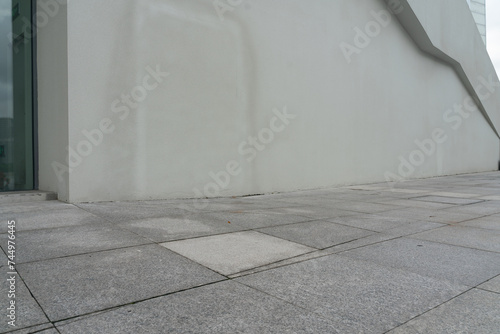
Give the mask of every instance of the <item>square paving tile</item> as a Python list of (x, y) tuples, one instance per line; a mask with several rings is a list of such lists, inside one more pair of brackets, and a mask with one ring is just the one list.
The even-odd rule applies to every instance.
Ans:
[(417, 208), (413, 207), (399, 210), (394, 210), (386, 212), (380, 213), (378, 215), (386, 217), (390, 217), (412, 219), (424, 221), (441, 223), (448, 224), (453, 224), (468, 220), (474, 219), (485, 215), (481, 214), (465, 213), (450, 211), (459, 208), (455, 207), (452, 209), (448, 209), (434, 210), (426, 208)]
[[(34, 211), (12, 214), (12, 216), (16, 222), (16, 231), (22, 231), (71, 226), (75, 226), (102, 223), (108, 223), (107, 221), (92, 214), (76, 207), (69, 207), (69, 208), (54, 210), (34, 210)], [(7, 230), (7, 225), (3, 223), (0, 227), (0, 233), (5, 233)]]
[(389, 217), (372, 214), (361, 214), (359, 215), (349, 216), (345, 217), (341, 217), (329, 219), (330, 221), (341, 224), (373, 231), (380, 232), (399, 227), (407, 226), (409, 224), (415, 223), (418, 221), (411, 219), (405, 218), (401, 218)]
[(243, 227), (228, 223), (228, 220), (222, 219), (217, 219), (199, 218), (188, 214), (184, 216), (152, 218), (128, 222), (120, 224), (119, 226), (134, 232), (157, 242), (162, 242), (211, 235), (236, 231), (243, 230)]
[(418, 197), (412, 198), (412, 200), (419, 201), (431, 202), (449, 204), (460, 205), (464, 205), (468, 204), (479, 203), (483, 201), (481, 200), (475, 199), (471, 199), (455, 197), (433, 196), (421, 196), (423, 197)]
[[(16, 245), (18, 250), (16, 260), (17, 263), (22, 263), (43, 260), (58, 257), (81, 254), (98, 251), (152, 243), (151, 241), (130, 232), (124, 230), (98, 225), (86, 225), (77, 227), (68, 227), (52, 229), (35, 230), (16, 233)], [(1, 238), (1, 246), (5, 251), (7, 243), (7, 235), (3, 234)]]
[(463, 222), (458, 225), (488, 229), (500, 230), (500, 215), (493, 215), (491, 216), (487, 216)]
[(357, 333), (382, 333), (444, 302), (465, 291), (467, 287), (452, 284), (409, 272), (335, 255), (331, 255), (243, 277), (237, 278), (237, 281), (304, 308), (315, 312), (327, 318), (348, 318), (354, 323), (348, 332)]
[(18, 270), (35, 297), (49, 317), (51, 321), (59, 320), (142, 300), (212, 282), (222, 279), (223, 277), (185, 258), (157, 245), (148, 245), (55, 259), (18, 265)]
[(477, 215), (485, 216), (486, 215), (500, 214), (500, 201), (483, 201), (483, 202), (467, 205), (446, 209), (443, 210), (450, 211), (457, 213), (461, 213)]
[(394, 268), (404, 269), (418, 274), (445, 280), (455, 283), (473, 287), (495, 276), (500, 274), (500, 256), (494, 253), (425, 241), (405, 238), (400, 238), (344, 252), (339, 255), (367, 261)]
[(500, 276), (496, 276), (498, 277), (493, 278), (487, 282), (479, 286), (479, 288), (487, 290), (498, 293), (500, 294)]
[(375, 233), (370, 231), (337, 224), (325, 221), (313, 221), (311, 222), (307, 222), (260, 229), (258, 231), (274, 236), (315, 248), (322, 249), (361, 238), (374, 234)]
[[(9, 275), (7, 267), (3, 267), (2, 272), (0, 285), (1, 291), (0, 306), (2, 311), (2, 315), (0, 323), (0, 333), (37, 325), (49, 322), (42, 310), (30, 293), (18, 274), (14, 275)], [(15, 301), (15, 327), (10, 326), (7, 322), (11, 320), (7, 317), (9, 304), (11, 300)], [(15, 278), (15, 298), (10, 298), (8, 297), (11, 286), (7, 279), (12, 276)]]
[(263, 210), (258, 211), (260, 212), (271, 213), (269, 212), (282, 213), (296, 215), (308, 218), (311, 220), (325, 219), (337, 217), (341, 217), (355, 215), (360, 214), (352, 211), (341, 210), (336, 208), (330, 207), (321, 207), (309, 205), (301, 205), (303, 206), (286, 207)]
[(11, 332), (8, 333), (10, 334), (30, 334), (34, 333), (39, 334), (59, 334), (53, 325), (49, 323), (50, 324), (45, 324), (31, 327)]
[(76, 319), (70, 323), (56, 324), (61, 334), (125, 334), (148, 333), (154, 334), (173, 333), (204, 333), (211, 334), (234, 333), (273, 333), (277, 334), (288, 333), (306, 334), (327, 333), (347, 333), (349, 329), (346, 323), (329, 321), (311, 312), (302, 309), (258, 291), (234, 282), (226, 281), (150, 300), (81, 319)]
[(444, 227), (412, 235), (412, 238), (420, 239), (438, 242), (484, 250), (496, 252), (500, 252), (500, 231), (482, 229), (462, 226), (446, 226)]
[(316, 250), (315, 249), (302, 245), (254, 231), (247, 231), (185, 240), (163, 243), (163, 246), (224, 275), (228, 275), (288, 258)]
[(400, 327), (388, 333), (393, 334), (421, 333), (430, 334), (451, 334), (462, 333), (487, 334), (498, 333), (500, 328), (500, 294), (492, 293), (476, 289), (474, 289), (412, 320)]
[(7, 220), (8, 219), (16, 218), (16, 214), (24, 212), (38, 212), (42, 210), (55, 210), (72, 208), (76, 207), (74, 205), (54, 200), (49, 201), (44, 201), (28, 202), (20, 203), (0, 204), (0, 214), (5, 215)]

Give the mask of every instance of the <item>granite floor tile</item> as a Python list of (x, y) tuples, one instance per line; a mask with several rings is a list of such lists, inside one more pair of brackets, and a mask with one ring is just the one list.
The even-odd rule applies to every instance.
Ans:
[(335, 255), (319, 258), (235, 279), (237, 281), (306, 309), (313, 311), (327, 318), (347, 318), (360, 325), (352, 325), (350, 332), (355, 333), (382, 333), (431, 309), (465, 291), (468, 287), (452, 284), (409, 272), (378, 265), (368, 262)]
[(228, 275), (306, 253), (316, 250), (309, 247), (254, 231), (247, 232), (239, 232), (206, 237), (163, 243), (163, 246), (190, 259), (224, 275)]
[(427, 240), (455, 245), (495, 252), (500, 252), (500, 231), (460, 226), (446, 226), (441, 228), (412, 235), (412, 238)]
[(479, 288), (493, 292), (499, 293), (500, 295), (500, 276), (497, 276), (479, 286)]
[(349, 319), (328, 320), (311, 312), (294, 306), (266, 294), (234, 282), (226, 281), (150, 300), (81, 319), (77, 319), (68, 323), (56, 324), (61, 334), (125, 334), (148, 333), (155, 334), (174, 333), (178, 334), (191, 333), (222, 334), (245, 333), (251, 334), (258, 333), (280, 334), (285, 333), (307, 334), (326, 333), (349, 333), (350, 325)]
[(418, 274), (445, 280), (462, 285), (467, 285), (473, 287), (495, 276), (500, 274), (500, 256), (494, 253), (420, 240), (404, 238), (400, 238), (340, 253), (340, 255), (371, 262), (394, 268), (404, 269)]
[(43, 261), (19, 265), (18, 269), (29, 288), (52, 322), (105, 309), (205, 284), (223, 279), (223, 277), (201, 266), (158, 245), (148, 245)]
[(486, 334), (498, 333), (500, 326), (500, 294), (491, 293), (477, 289), (474, 289), (430, 311), (389, 332), (389, 334), (423, 333), (428, 334), (452, 334), (463, 333)]
[(318, 249), (322, 249), (368, 236), (374, 234), (374, 232), (324, 221), (314, 221), (309, 222), (259, 229), (258, 231), (267, 234)]
[[(153, 243), (149, 240), (127, 231), (107, 226), (95, 225), (82, 225), (84, 226), (57, 228), (53, 229), (35, 230), (16, 233), (16, 246), (18, 250), (16, 260), (17, 263), (22, 263), (93, 252), (112, 249)], [(7, 245), (7, 239), (5, 233), (0, 240), (1, 247), (5, 250)]]

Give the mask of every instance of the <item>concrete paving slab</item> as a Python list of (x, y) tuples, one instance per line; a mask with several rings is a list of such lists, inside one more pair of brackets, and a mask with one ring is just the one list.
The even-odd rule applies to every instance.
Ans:
[(116, 223), (142, 219), (155, 218), (171, 215), (183, 215), (188, 213), (189, 211), (179, 208), (179, 204), (158, 204), (146, 202), (106, 202), (102, 203), (84, 203), (78, 204), (78, 207), (97, 216)]
[[(243, 230), (246, 228), (230, 223), (224, 219), (212, 219), (196, 217), (201, 215), (186, 214), (185, 216), (152, 218), (122, 223), (119, 226), (156, 242), (163, 242), (219, 234)], [(208, 212), (205, 216), (209, 216)]]
[(363, 213), (377, 213), (389, 211), (399, 209), (401, 209), (401, 206), (385, 204), (365, 202), (345, 201), (345, 202), (334, 204), (333, 208), (334, 207), (338, 209)]
[(409, 272), (385, 267), (371, 263), (334, 255), (324, 257), (235, 279), (237, 281), (331, 319), (340, 317), (350, 319), (359, 325), (353, 324), (348, 332), (382, 333), (444, 302), (465, 291), (467, 287), (452, 284)]
[(412, 200), (419, 201), (431, 202), (436, 203), (440, 203), (458, 205), (464, 205), (478, 203), (483, 202), (483, 200), (473, 199), (455, 197), (435, 196), (424, 196), (420, 197), (416, 197), (412, 198)]
[(53, 200), (51, 201), (40, 201), (20, 203), (6, 204), (0, 204), (0, 214), (5, 215), (7, 219), (17, 218), (13, 214), (24, 212), (36, 212), (42, 210), (55, 210), (72, 208), (76, 207), (73, 205), (58, 201)]
[(304, 206), (299, 206), (278, 208), (265, 210), (259, 210), (259, 212), (269, 212), (289, 214), (296, 215), (308, 218), (311, 220), (327, 219), (329, 218), (350, 216), (360, 214), (352, 211), (341, 210), (334, 208), (321, 207), (317, 207), (309, 205), (308, 206), (302, 205)]
[(403, 207), (411, 207), (422, 208), (435, 209), (435, 210), (439, 209), (450, 208), (456, 206), (453, 204), (447, 204), (435, 202), (431, 202), (425, 201), (414, 200), (414, 198), (408, 199), (404, 198), (406, 199), (397, 199), (387, 200), (387, 199), (380, 203), (384, 204), (397, 205)]
[(316, 250), (302, 245), (254, 231), (247, 231), (178, 241), (163, 243), (161, 245), (192, 260), (224, 275), (228, 275), (306, 253)]
[(324, 221), (313, 221), (311, 222), (300, 223), (260, 229), (257, 231), (267, 234), (318, 249), (322, 249), (368, 236), (374, 234), (374, 232)]
[(441, 228), (412, 235), (411, 238), (421, 239), (426, 240), (473, 248), (476, 249), (485, 250), (495, 252), (500, 252), (500, 231), (490, 230), (460, 226), (446, 226)]
[(288, 333), (306, 334), (327, 333), (348, 333), (348, 319), (340, 319), (336, 322), (325, 319), (313, 313), (294, 306), (268, 295), (235, 282), (227, 281), (146, 301), (82, 319), (78, 319), (66, 324), (56, 324), (61, 334), (95, 334), (99, 333), (114, 334), (125, 334), (148, 333), (154, 334), (173, 333), (205, 333), (209, 334), (238, 333), (273, 333), (277, 334)]
[(478, 288), (486, 290), (493, 292), (499, 293), (500, 295), (500, 276), (497, 276), (479, 286), (478, 287)]
[(393, 228), (402, 227), (417, 222), (416, 220), (405, 218), (385, 217), (377, 215), (369, 214), (360, 214), (358, 215), (348, 216), (329, 219), (329, 221), (340, 224), (379, 232), (385, 231)]
[(449, 197), (462, 198), (475, 198), (481, 196), (478, 194), (468, 194), (453, 192), (435, 192), (428, 195), (437, 196)]
[(450, 281), (455, 284), (466, 285), (473, 287), (495, 276), (500, 274), (500, 256), (493, 253), (460, 247), (413, 239), (399, 238), (360, 248), (341, 253), (339, 255), (380, 264), (385, 266), (407, 270), (422, 275)]
[[(2, 311), (0, 325), (0, 333), (21, 329), (32, 326), (43, 324), (49, 322), (42, 310), (30, 293), (19, 274), (12, 275), (8, 274), (9, 270), (5, 266), (2, 270), (0, 285), (1, 290), (0, 307)], [(11, 300), (15, 302), (15, 327), (11, 326), (7, 323), (11, 320), (7, 316), (10, 311), (6, 310), (10, 307), (10, 302)], [(13, 289), (11, 289), (11, 283), (6, 280), (12, 277), (16, 280), (10, 282), (15, 283)], [(14, 295), (13, 298), (9, 298), (10, 291), (14, 291)]]
[(474, 289), (428, 312), (389, 332), (389, 334), (423, 333), (430, 334), (450, 334), (463, 333), (486, 334), (498, 333), (500, 328), (500, 294), (492, 293), (476, 289)]
[(446, 211), (452, 210), (455, 213), (460, 213), (480, 215), (483, 216), (496, 214), (500, 214), (500, 203), (497, 201), (483, 201), (483, 202), (467, 205), (446, 209), (443, 210)]
[[(86, 226), (69, 227), (19, 232), (16, 233), (16, 244), (17, 252), (16, 263), (24, 263), (92, 252), (147, 244), (152, 242), (133, 233), (120, 229), (97, 225), (84, 225)], [(7, 243), (7, 234), (0, 235), (0, 245), (5, 252)]]
[[(42, 229), (71, 226), (77, 226), (87, 224), (108, 223), (107, 221), (83, 210), (76, 207), (70, 207), (63, 210), (37, 210), (30, 212), (25, 212), (13, 214), (16, 224), (17, 231), (22, 231)], [(0, 227), (0, 233), (5, 233), (7, 230), (7, 224), (2, 224)]]
[(452, 211), (460, 207), (455, 207), (451, 209), (434, 210), (426, 208), (407, 208), (399, 210), (394, 210), (382, 213), (376, 215), (390, 217), (412, 219), (423, 221), (434, 222), (448, 224), (453, 224), (472, 219), (478, 218), (484, 216), (484, 214), (465, 213)]
[(500, 230), (500, 215), (490, 215), (492, 216), (487, 216), (459, 223), (459, 225), (464, 226), (487, 229)]
[(169, 293), (194, 287), (223, 279), (223, 277), (158, 245), (148, 245), (55, 259), (19, 265), (18, 270), (33, 294), (51, 320), (56, 321), (154, 297)]
[(58, 334), (58, 333), (54, 326), (50, 323), (46, 323), (46, 324), (39, 325), (9, 332), (7, 333), (12, 334), (30, 334), (34, 333), (39, 334)]
[(223, 224), (228, 224), (233, 225), (242, 229), (252, 229), (289, 224), (313, 220), (310, 218), (295, 214), (287, 214), (265, 211), (247, 211), (243, 212), (239, 211), (229, 211), (227, 212), (220, 212), (205, 214), (201, 214), (194, 216), (197, 219), (204, 221), (209, 220)]

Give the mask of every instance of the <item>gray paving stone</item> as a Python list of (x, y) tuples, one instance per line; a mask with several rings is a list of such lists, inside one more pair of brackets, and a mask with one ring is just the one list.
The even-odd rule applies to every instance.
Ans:
[(92, 203), (82, 203), (77, 206), (97, 216), (116, 223), (151, 218), (155, 218), (173, 215), (183, 215), (189, 212), (185, 209), (179, 208), (179, 204), (173, 203), (152, 203), (148, 201), (144, 202), (114, 202)]
[(365, 213), (378, 213), (402, 208), (400, 206), (386, 204), (374, 203), (367, 202), (345, 201), (345, 202), (334, 204), (334, 207), (342, 210), (358, 212)]
[(325, 221), (314, 221), (308, 222), (260, 229), (258, 231), (277, 237), (315, 248), (322, 249), (368, 236), (374, 234), (374, 232), (333, 223)]
[(404, 238), (400, 238), (344, 252), (339, 255), (367, 261), (394, 268), (404, 269), (422, 275), (447, 280), (454, 283), (473, 287), (495, 276), (500, 274), (500, 256), (493, 253), (460, 247), (419, 240)]
[(491, 216), (487, 216), (463, 222), (458, 225), (488, 229), (500, 230), (500, 215), (493, 215)]
[[(5, 215), (7, 219), (15, 218), (15, 214), (23, 212), (36, 212), (42, 210), (55, 210), (72, 208), (76, 207), (73, 205), (53, 200), (51, 201), (41, 201), (20, 203), (4, 204), (0, 204), (0, 214)], [(8, 216), (13, 215), (13, 218)]]
[(416, 223), (417, 221), (412, 219), (404, 218), (387, 217), (371, 214), (362, 214), (358, 215), (344, 217), (332, 218), (330, 221), (341, 224), (364, 229), (380, 232), (399, 227), (405, 226), (409, 224)]
[(242, 271), (313, 251), (315, 250), (309, 247), (253, 231), (247, 231), (178, 241), (163, 243), (161, 245), (211, 269), (225, 275), (229, 275)]
[(486, 282), (479, 286), (479, 288), (486, 290), (487, 290), (498, 293), (500, 294), (500, 276), (496, 276), (498, 277), (493, 278), (487, 282)]
[[(52, 228), (70, 226), (76, 226), (88, 224), (107, 223), (105, 220), (76, 207), (71, 207), (69, 208), (54, 210), (36, 210), (29, 212), (25, 212), (12, 214), (16, 222), (16, 231), (22, 231)], [(7, 230), (7, 225), (3, 223), (0, 227), (0, 233), (5, 233)]]
[(243, 277), (237, 278), (237, 281), (255, 288), (326, 317), (334, 319), (338, 317), (347, 318), (358, 324), (353, 324), (348, 332), (357, 333), (363, 332), (370, 333), (382, 333), (436, 306), (465, 291), (467, 287), (452, 284), (409, 272), (385, 267), (367, 262), (334, 255), (320, 258)]
[[(152, 242), (133, 233), (120, 229), (97, 225), (84, 225), (86, 226), (69, 227), (19, 232), (16, 233), (16, 243), (17, 251), (16, 263), (22, 263), (49, 259), (53, 258), (87, 253), (124, 247), (142, 245)], [(1, 236), (0, 243), (5, 252), (7, 241), (6, 234)]]
[[(9, 276), (7, 267), (3, 267), (0, 283), (0, 307), (2, 311), (0, 325), (0, 333), (37, 325), (47, 323), (48, 321), (42, 310), (30, 294), (30, 293), (18, 274)], [(8, 321), (12, 320), (7, 317), (7, 309), (11, 300), (15, 300), (15, 317), (16, 315), (15, 327), (9, 326)], [(10, 291), (11, 291), (9, 282), (6, 280), (12, 276), (15, 277), (15, 298), (9, 298)]]
[(308, 205), (309, 206), (300, 206), (277, 208), (265, 210), (261, 210), (258, 212), (270, 212), (290, 214), (295, 215), (302, 216), (308, 218), (312, 220), (325, 219), (337, 217), (352, 216), (352, 215), (360, 214), (352, 211), (341, 210), (334, 208), (320, 207)]
[(447, 204), (434, 202), (430, 202), (411, 199), (397, 199), (387, 200), (387, 199), (380, 203), (385, 204), (396, 205), (404, 207), (429, 208), (427, 209), (439, 209), (450, 208), (456, 206), (453, 204)]
[(55, 259), (19, 265), (18, 270), (33, 294), (51, 320), (55, 321), (146, 299), (216, 281), (223, 277), (184, 258), (158, 245), (148, 245)]
[(500, 214), (500, 201), (485, 201), (479, 203), (461, 206), (448, 209), (444, 210), (448, 211), (452, 210), (455, 213), (463, 213), (468, 214), (479, 215), (483, 216), (487, 215)]
[(433, 196), (423, 196), (421, 197), (416, 197), (411, 200), (413, 200), (417, 201), (434, 202), (447, 204), (462, 205), (477, 203), (483, 202), (482, 200), (474, 199), (459, 198), (455, 197)]
[(54, 326), (50, 323), (46, 323), (46, 324), (39, 325), (10, 332), (8, 333), (15, 334), (29, 334), (33, 333), (40, 334), (40, 333), (45, 334), (56, 334), (58, 333)]
[(311, 334), (320, 333), (346, 333), (349, 329), (347, 319), (341, 319), (336, 322), (327, 320), (313, 313), (299, 308), (255, 290), (234, 282), (227, 281), (146, 301), (89, 317), (66, 324), (56, 325), (62, 334), (96, 334), (104, 333), (108, 334), (165, 333), (205, 333), (209, 334), (258, 333), (307, 333)]
[(412, 238), (420, 239), (438, 242), (484, 250), (496, 252), (500, 252), (500, 231), (490, 230), (460, 226), (446, 226), (444, 227), (412, 235)]
[(463, 333), (486, 334), (498, 333), (500, 328), (500, 294), (492, 293), (476, 289), (474, 289), (432, 310), (389, 332), (391, 334), (421, 333), (430, 334), (452, 334)]
[[(481, 214), (467, 213), (461, 213), (453, 211), (449, 209), (435, 210), (424, 208), (405, 208), (407, 209), (396, 210), (380, 213), (377, 215), (388, 217), (401, 218), (440, 223), (449, 224), (453, 224), (468, 220), (474, 219), (485, 215)], [(459, 208), (457, 207), (451, 209), (452, 210)]]

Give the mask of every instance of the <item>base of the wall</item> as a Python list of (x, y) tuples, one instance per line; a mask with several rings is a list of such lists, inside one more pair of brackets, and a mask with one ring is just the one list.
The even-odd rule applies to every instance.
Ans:
[(53, 192), (41, 191), (34, 190), (32, 191), (24, 191), (8, 192), (0, 193), (0, 204), (15, 203), (29, 202), (36, 201), (40, 201), (57, 200), (57, 194)]

